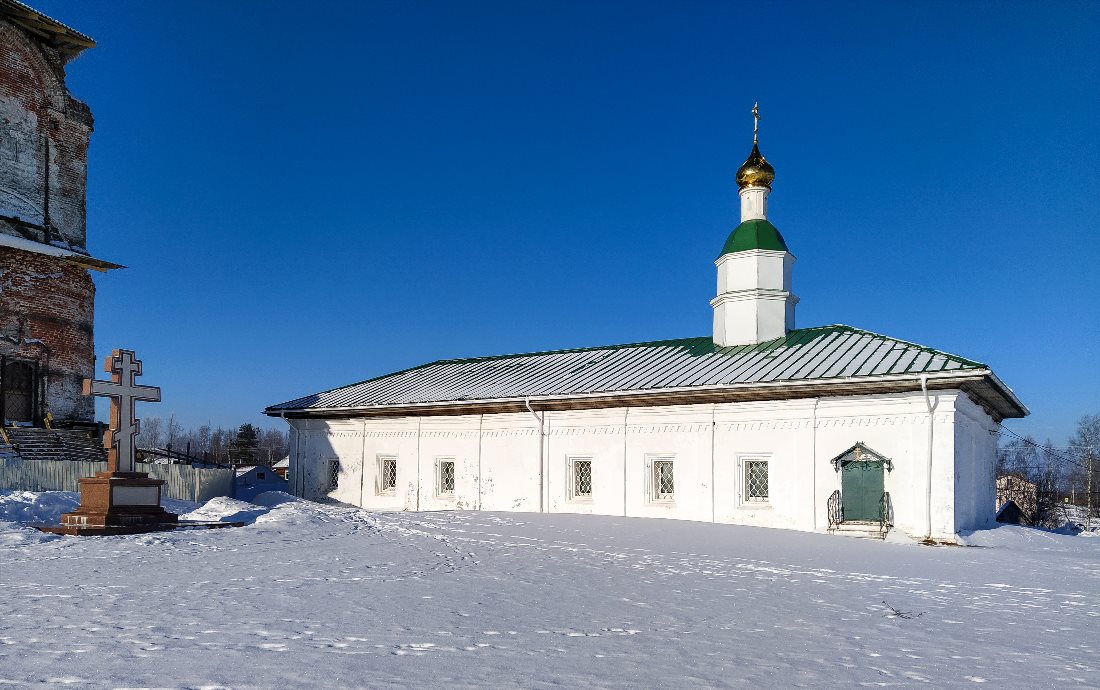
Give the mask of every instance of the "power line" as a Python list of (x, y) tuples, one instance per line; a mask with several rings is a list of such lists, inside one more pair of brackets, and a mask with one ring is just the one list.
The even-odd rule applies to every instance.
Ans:
[[(1086, 466), (1078, 461), (1054, 451), (1054, 447), (1042, 445), (1029, 438), (1021, 436), (999, 423), (998, 426), (1004, 431), (1023, 442), (1046, 452), (1055, 457), (1071, 464), (1083, 470), (1089, 470)], [(1003, 432), (994, 431), (993, 433), (999, 434)]]

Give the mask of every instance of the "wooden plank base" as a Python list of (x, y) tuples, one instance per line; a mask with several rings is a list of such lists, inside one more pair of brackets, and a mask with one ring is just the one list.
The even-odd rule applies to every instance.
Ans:
[(34, 524), (30, 526), (43, 532), (47, 533), (71, 536), (111, 536), (137, 534), (185, 529), (214, 529), (245, 526), (243, 522), (230, 522), (178, 521), (176, 522), (154, 523), (139, 525), (117, 525), (95, 526), (63, 525), (48, 525)]

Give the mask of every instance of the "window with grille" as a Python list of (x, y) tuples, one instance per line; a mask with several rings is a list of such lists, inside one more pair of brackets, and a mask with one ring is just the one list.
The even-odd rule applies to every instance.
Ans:
[(379, 492), (383, 494), (392, 494), (396, 492), (397, 474), (397, 458), (393, 456), (379, 456)]
[(571, 460), (572, 470), (571, 482), (572, 492), (572, 498), (575, 500), (590, 500), (593, 494), (592, 479), (592, 462), (590, 458), (574, 458)]
[(765, 460), (745, 460), (744, 465), (745, 502), (767, 502), (769, 498), (769, 463)]
[(656, 459), (652, 461), (652, 498), (656, 501), (670, 501), (674, 499), (674, 462), (670, 459)]
[(438, 463), (438, 482), (437, 486), (439, 495), (453, 495), (455, 492), (455, 462), (452, 460), (440, 460)]
[(329, 462), (329, 491), (339, 488), (340, 466), (339, 460), (331, 459)]

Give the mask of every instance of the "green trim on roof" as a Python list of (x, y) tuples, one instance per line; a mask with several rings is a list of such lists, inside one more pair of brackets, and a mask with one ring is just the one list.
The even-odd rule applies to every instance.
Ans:
[(720, 256), (731, 253), (756, 249), (780, 251), (789, 251), (784, 239), (776, 227), (768, 221), (763, 219), (756, 219), (743, 222), (733, 230), (726, 241)]
[[(268, 407), (264, 412), (275, 417), (282, 411), (307, 411), (314, 408), (354, 408), (364, 406), (397, 406), (424, 402), (475, 401), (480, 399), (633, 390), (807, 380), (824, 380), (879, 375), (909, 375), (931, 372), (989, 369), (984, 363), (849, 326), (838, 324), (792, 330), (782, 337), (752, 345), (717, 347), (709, 336), (592, 347), (440, 360)], [(572, 361), (556, 358), (571, 353), (601, 353), (598, 357)], [(637, 349), (626, 360), (614, 354)], [(514, 360), (505, 367), (487, 366), (501, 361)]]

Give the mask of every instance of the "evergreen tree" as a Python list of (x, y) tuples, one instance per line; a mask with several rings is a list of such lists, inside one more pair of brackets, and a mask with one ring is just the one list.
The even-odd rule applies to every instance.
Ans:
[(256, 428), (252, 425), (247, 423), (241, 425), (238, 429), (236, 438), (233, 443), (232, 458), (235, 463), (240, 464), (250, 464), (255, 462), (259, 441), (259, 435)]

